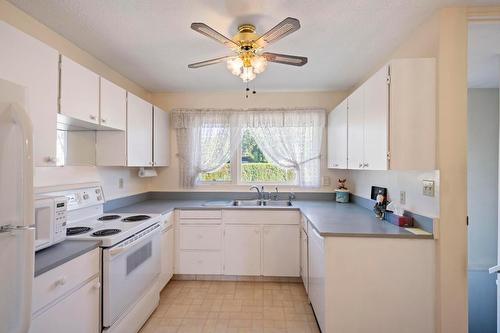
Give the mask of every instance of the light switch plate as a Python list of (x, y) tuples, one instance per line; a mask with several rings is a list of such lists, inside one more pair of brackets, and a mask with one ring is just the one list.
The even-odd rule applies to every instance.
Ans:
[(434, 197), (435, 195), (435, 182), (432, 180), (424, 180), (422, 181), (423, 191), (423, 195), (425, 196)]
[(329, 186), (331, 185), (331, 181), (329, 176), (323, 176), (322, 179), (322, 186)]
[(400, 191), (400, 204), (405, 205), (406, 203), (406, 191)]

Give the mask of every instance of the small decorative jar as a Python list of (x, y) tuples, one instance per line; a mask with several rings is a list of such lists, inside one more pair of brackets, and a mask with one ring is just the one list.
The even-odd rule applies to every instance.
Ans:
[(350, 193), (349, 190), (345, 189), (337, 189), (335, 190), (336, 196), (336, 202), (341, 203), (348, 203), (349, 201), (349, 197)]

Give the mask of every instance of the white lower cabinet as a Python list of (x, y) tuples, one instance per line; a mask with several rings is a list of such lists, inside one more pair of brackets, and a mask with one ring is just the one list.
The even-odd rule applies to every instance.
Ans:
[(224, 274), (229, 275), (261, 275), (261, 225), (225, 225), (224, 248)]
[(308, 256), (309, 254), (309, 289), (308, 294), (319, 325), (322, 332), (326, 332), (325, 321), (325, 263), (324, 240), (311, 225), (309, 231)]
[(53, 306), (33, 319), (31, 324), (30, 333), (48, 333), (46, 332), (59, 333), (69, 332), (76, 333), (85, 333), (100, 332), (100, 315), (99, 276), (92, 280), (77, 290), (61, 300)]
[(263, 225), (263, 235), (262, 239), (263, 245), (263, 276), (300, 277), (300, 226), (298, 225)]
[(99, 249), (95, 249), (72, 260), (54, 269), (35, 277), (33, 285), (33, 319), (29, 333), (44, 333), (48, 332), (57, 333), (69, 332), (82, 333), (95, 333), (100, 332), (101, 325), (100, 318), (100, 270)]

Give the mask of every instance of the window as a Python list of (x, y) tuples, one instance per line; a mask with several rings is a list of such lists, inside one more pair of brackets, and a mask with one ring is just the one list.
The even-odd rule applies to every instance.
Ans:
[(216, 170), (215, 171), (202, 173), (201, 172), (199, 180), (202, 182), (231, 182), (232, 178), (231, 169), (231, 165), (230, 161), (227, 161), (223, 166)]
[(258, 182), (283, 183), (292, 183), (295, 179), (296, 175), (294, 169), (286, 169), (276, 165), (267, 161), (261, 149), (258, 145), (250, 130), (246, 129), (242, 131), (241, 148), (240, 181), (246, 183)]

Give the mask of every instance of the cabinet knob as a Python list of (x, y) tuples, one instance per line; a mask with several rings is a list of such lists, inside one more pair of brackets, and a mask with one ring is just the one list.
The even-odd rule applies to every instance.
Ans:
[(104, 123), (106, 123), (106, 119), (102, 118), (101, 117), (101, 122)]
[(93, 115), (89, 115), (89, 117), (91, 120), (95, 120), (96, 118), (97, 117)]
[(50, 163), (54, 163), (56, 162), (56, 158), (55, 157), (47, 156), (45, 159), (46, 162)]
[(65, 285), (67, 280), (66, 277), (63, 277), (59, 278), (59, 279), (55, 281), (55, 285), (57, 286), (61, 286)]
[(102, 283), (98, 282), (94, 284), (93, 288), (96, 289), (100, 289), (101, 285), (101, 284)]

